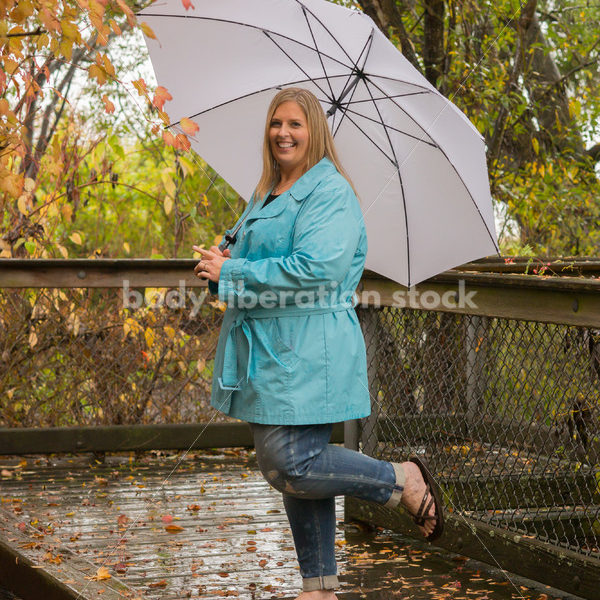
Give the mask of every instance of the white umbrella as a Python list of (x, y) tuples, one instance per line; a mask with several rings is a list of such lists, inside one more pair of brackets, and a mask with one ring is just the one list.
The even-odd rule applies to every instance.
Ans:
[(425, 80), (365, 14), (322, 0), (195, 0), (187, 11), (179, 0), (161, 0), (137, 14), (150, 25), (158, 39), (146, 39), (157, 80), (174, 96), (167, 109), (174, 127), (183, 117), (191, 118), (201, 129), (192, 141), (192, 147), (244, 198), (249, 199), (260, 176), (262, 141), (267, 108), (274, 94), (283, 87), (298, 86), (314, 92), (326, 110), (342, 163), (352, 179), (362, 204), (369, 245), (366, 267), (409, 287), (442, 271), (498, 251), (483, 139), (464, 114)]

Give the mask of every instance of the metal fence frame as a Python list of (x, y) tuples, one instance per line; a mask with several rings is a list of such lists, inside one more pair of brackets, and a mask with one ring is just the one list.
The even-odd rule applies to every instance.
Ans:
[[(403, 296), (408, 312), (466, 315), (469, 320), (465, 335), (468, 341), (482, 335), (488, 319), (507, 319), (532, 323), (568, 325), (574, 327), (600, 329), (600, 260), (542, 260), (526, 259), (481, 261), (435, 277), (416, 287), (412, 297)], [(529, 577), (590, 599), (597, 598), (600, 578), (600, 557), (580, 553), (542, 541), (531, 536), (458, 514), (450, 513), (444, 535), (438, 545)], [(28, 260), (0, 259), (0, 288), (121, 288), (125, 279), (131, 288), (154, 287), (176, 288), (182, 283), (191, 289), (206, 286), (193, 275), (194, 260)], [(158, 424), (145, 426), (129, 425), (92, 429), (76, 428), (46, 430), (13, 428), (0, 430), (0, 453), (55, 451), (112, 451), (155, 448), (181, 448), (196, 437), (204, 425), (172, 425)], [(376, 299), (378, 310), (390, 310), (399, 303), (395, 293), (404, 290), (399, 285), (367, 271), (359, 286), (359, 308), (367, 342), (370, 378), (373, 386), (381, 365), (369, 332), (368, 321), (372, 317)], [(348, 498), (346, 502), (346, 516), (412, 534), (416, 531), (402, 513)], [(362, 422), (347, 422), (344, 426), (345, 445), (373, 454), (379, 431), (378, 415), (375, 410), (372, 416)], [(251, 441), (243, 426), (221, 425), (208, 429), (205, 441), (211, 445), (249, 445)], [(476, 306), (451, 306), (460, 295), (462, 291), (476, 292)], [(477, 370), (484, 355), (471, 350), (463, 358), (468, 369)], [(467, 404), (480, 393), (477, 380), (470, 380), (466, 389)], [(431, 307), (426, 292), (449, 300), (446, 306)], [(596, 438), (590, 450), (598, 472), (600, 442)], [(507, 428), (502, 435), (519, 439), (519, 430)], [(418, 427), (426, 429), (432, 424), (422, 419)], [(529, 274), (534, 271), (552, 274), (542, 277)], [(545, 431), (528, 430), (543, 438)], [(341, 429), (337, 427), (336, 441), (341, 441)]]

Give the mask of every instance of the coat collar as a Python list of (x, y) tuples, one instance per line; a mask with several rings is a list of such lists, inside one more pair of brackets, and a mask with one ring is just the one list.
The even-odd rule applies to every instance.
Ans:
[(302, 201), (308, 196), (323, 179), (332, 174), (338, 172), (330, 159), (324, 158), (315, 165), (299, 178), (290, 189), (280, 195), (277, 199), (270, 203), (267, 207), (263, 208), (264, 202), (269, 194), (267, 193), (251, 210), (247, 218), (248, 222), (258, 219), (270, 218), (278, 215), (284, 210), (286, 203), (281, 201), (284, 196), (291, 195), (296, 201)]
[(300, 201), (306, 198), (325, 177), (337, 172), (336, 168), (328, 158), (325, 157), (300, 177), (289, 190), (290, 193), (295, 200)]

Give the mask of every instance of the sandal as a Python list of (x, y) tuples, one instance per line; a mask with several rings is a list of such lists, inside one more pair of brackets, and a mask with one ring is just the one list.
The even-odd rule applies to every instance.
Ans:
[[(441, 536), (444, 526), (444, 510), (441, 498), (441, 491), (430, 472), (425, 462), (417, 457), (408, 459), (417, 465), (421, 473), (426, 484), (426, 490), (424, 494), (419, 508), (416, 514), (407, 511), (418, 526), (423, 526), (427, 520), (435, 520), (436, 522), (434, 529), (425, 539), (430, 542), (434, 541)], [(428, 515), (431, 505), (435, 505), (435, 515)]]

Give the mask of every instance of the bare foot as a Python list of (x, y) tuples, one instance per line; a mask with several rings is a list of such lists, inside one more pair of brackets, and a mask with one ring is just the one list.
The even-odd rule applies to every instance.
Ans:
[[(426, 485), (420, 470), (418, 466), (412, 462), (401, 463), (405, 473), (405, 486), (401, 498), (401, 502), (411, 514), (415, 515), (419, 509), (426, 489)], [(429, 536), (435, 527), (436, 520), (426, 520), (424, 525), (418, 527), (425, 537)], [(435, 503), (432, 504), (428, 514), (435, 517)]]
[(306, 592), (302, 592), (295, 600), (337, 600), (337, 597), (333, 591), (329, 590), (318, 590), (316, 591)]

